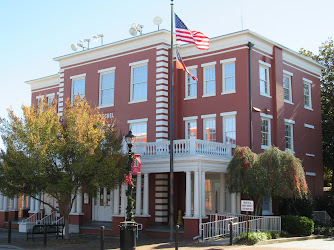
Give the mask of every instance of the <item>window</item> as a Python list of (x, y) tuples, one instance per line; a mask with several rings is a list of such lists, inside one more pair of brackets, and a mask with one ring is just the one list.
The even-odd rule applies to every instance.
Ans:
[(204, 71), (203, 90), (203, 97), (208, 96), (212, 96), (216, 94), (216, 85), (215, 66), (216, 62), (213, 62), (204, 64), (200, 65), (205, 68), (202, 70)]
[(52, 104), (54, 100), (55, 94), (48, 94), (47, 97), (47, 102), (49, 106), (52, 106)]
[(292, 83), (291, 85), (292, 79), (292, 73), (291, 73), (284, 71), (285, 73), (283, 75), (283, 82), (284, 96), (284, 100), (287, 104), (288, 103), (292, 104)]
[(286, 151), (289, 150), (292, 152), (294, 152), (293, 134), (293, 124), (296, 122), (289, 120), (285, 119), (285, 149)]
[(236, 144), (236, 116), (237, 112), (235, 111), (231, 112), (228, 112), (219, 114), (223, 117), (223, 143)]
[(235, 62), (236, 58), (231, 58), (233, 59), (221, 60), (220, 63), (222, 64), (223, 78), (222, 94), (235, 93)]
[(274, 214), (272, 212), (272, 200), (271, 196), (264, 196), (262, 199), (262, 215), (270, 215)]
[(100, 96), (99, 104), (101, 107), (106, 106), (113, 106), (114, 104), (114, 98), (115, 78), (115, 68), (111, 68), (109, 69), (99, 70), (100, 76), (100, 91), (99, 98)]
[(195, 136), (195, 139), (197, 139), (197, 121), (195, 120), (191, 121), (186, 121), (186, 139), (190, 139), (190, 136), (193, 135)]
[(264, 96), (270, 97), (270, 90), (269, 85), (270, 87), (269, 80), (269, 70), (270, 64), (260, 61), (259, 71), (260, 87), (260, 94)]
[(72, 79), (72, 97), (71, 99), (73, 103), (74, 101), (79, 94), (81, 98), (85, 96), (85, 78), (86, 74), (80, 74), (82, 75), (73, 76), (69, 78)]
[[(189, 74), (185, 73), (186, 75), (186, 82), (185, 95), (185, 99), (190, 99), (197, 98), (197, 81), (193, 79), (192, 78)], [(188, 67), (189, 72), (194, 76), (197, 77), (197, 69), (193, 67), (194, 68)]]
[(261, 149), (265, 149), (271, 146), (271, 119), (274, 118), (270, 115), (265, 114), (261, 113)]
[(312, 82), (304, 78), (303, 81), (304, 79), (303, 87), (304, 85), (304, 106), (307, 110), (308, 109), (312, 110), (311, 91), (311, 84)]
[(131, 68), (131, 102), (138, 102), (147, 101), (147, 91), (148, 71), (148, 60), (146, 60), (139, 62), (130, 64)]
[(148, 119), (146, 118), (142, 119), (128, 121), (129, 125), (130, 123), (130, 129), (135, 137), (134, 143), (140, 142), (145, 143), (147, 142), (147, 123)]
[(203, 140), (212, 141), (216, 141), (216, 123), (215, 114), (211, 115), (202, 115), (201, 118), (204, 119), (203, 122), (203, 130), (204, 128), (203, 135)]

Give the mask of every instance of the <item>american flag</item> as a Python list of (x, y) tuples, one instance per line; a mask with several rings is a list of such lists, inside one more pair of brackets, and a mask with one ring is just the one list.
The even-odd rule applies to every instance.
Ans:
[(189, 72), (184, 63), (180, 55), (177, 46), (176, 48), (176, 68), (178, 69), (182, 69), (186, 71), (192, 78), (193, 80), (198, 81), (198, 80), (194, 75)]
[(196, 45), (198, 49), (204, 50), (208, 50), (209, 48), (209, 38), (205, 35), (202, 33), (197, 31), (193, 31), (189, 29), (188, 28), (178, 16), (174, 13), (175, 15), (175, 20), (176, 36), (176, 40), (179, 41), (190, 43), (192, 43)]

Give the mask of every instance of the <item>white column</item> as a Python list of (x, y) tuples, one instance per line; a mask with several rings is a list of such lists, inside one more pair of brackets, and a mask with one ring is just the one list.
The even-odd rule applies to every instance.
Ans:
[[(71, 209), (70, 215), (71, 214), (75, 214), (76, 212), (76, 199), (74, 199)], [(74, 195), (72, 193), (71, 198), (72, 201), (74, 196)]]
[(76, 213), (78, 214), (82, 214), (82, 205), (83, 201), (82, 196), (82, 189), (80, 188), (78, 189), (77, 198), (77, 209)]
[(186, 210), (185, 217), (191, 217), (191, 172), (186, 172)]
[(3, 198), (4, 198), (2, 193), (0, 191), (0, 211), (4, 210), (3, 209)]
[(236, 204), (236, 193), (231, 193), (231, 212), (232, 214), (236, 214), (237, 213)]
[(29, 208), (30, 210), (31, 199), (30, 195), (28, 196), (27, 197), (27, 208)]
[(24, 209), (26, 208), (26, 195), (22, 195), (22, 201), (21, 208)]
[(201, 198), (202, 196), (201, 203), (201, 211), (202, 217), (205, 217), (206, 215), (206, 207), (205, 200), (206, 202), (205, 195), (205, 173), (203, 170), (202, 172), (201, 175), (202, 173), (201, 182), (202, 182), (201, 187), (202, 191), (201, 189)]
[(144, 188), (143, 197), (144, 195), (143, 200), (144, 198), (143, 205), (143, 214), (144, 216), (148, 216), (149, 214), (149, 175), (150, 174), (146, 173), (144, 175)]
[(200, 191), (199, 188), (199, 172), (197, 171), (195, 172), (194, 173), (194, 217), (198, 218), (200, 214), (199, 213), (199, 205), (200, 207), (199, 200)]
[(3, 211), (8, 211), (8, 196), (4, 196), (3, 205)]
[(119, 193), (119, 187), (118, 184), (116, 188), (115, 186), (114, 193), (114, 215), (118, 215), (119, 213), (119, 196), (120, 198)]
[(35, 199), (32, 197), (30, 197), (30, 208), (29, 213), (35, 213)]
[(135, 215), (141, 215), (141, 211), (142, 197), (141, 198), (142, 191), (141, 193), (142, 181), (141, 174), (138, 174), (137, 177), (136, 194), (136, 210)]
[(220, 173), (220, 213), (224, 213), (225, 207), (225, 196), (226, 186), (225, 177), (225, 173)]
[(12, 198), (10, 198), (10, 204), (9, 209), (10, 211), (14, 210), (14, 199)]
[(237, 213), (240, 214), (241, 214), (241, 197), (240, 193), (237, 193), (236, 199), (237, 205), (236, 204), (237, 208)]
[(16, 211), (20, 210), (18, 208), (18, 196), (16, 196), (15, 195), (14, 199), (13, 203), (14, 201), (14, 205), (13, 209)]
[(121, 188), (121, 215), (125, 215), (126, 207), (126, 187), (125, 183), (122, 183)]
[(37, 199), (40, 199), (41, 195), (40, 197), (40, 194), (37, 194), (37, 198), (35, 201), (35, 211), (36, 213), (40, 212), (40, 201), (38, 200)]

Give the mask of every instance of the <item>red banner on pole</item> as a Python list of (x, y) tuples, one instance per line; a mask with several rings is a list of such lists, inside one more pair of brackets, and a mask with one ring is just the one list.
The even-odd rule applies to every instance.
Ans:
[(133, 175), (137, 175), (141, 173), (140, 171), (141, 169), (141, 161), (140, 154), (135, 154), (134, 157), (134, 161), (132, 163), (132, 173)]

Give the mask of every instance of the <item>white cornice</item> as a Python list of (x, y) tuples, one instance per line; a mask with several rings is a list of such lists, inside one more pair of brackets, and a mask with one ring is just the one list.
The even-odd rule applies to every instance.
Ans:
[(37, 89), (54, 87), (58, 87), (59, 85), (60, 79), (59, 74), (54, 74), (56, 75), (53, 75), (45, 77), (32, 80), (26, 81), (25, 82), (25, 83), (30, 85), (32, 91)]

